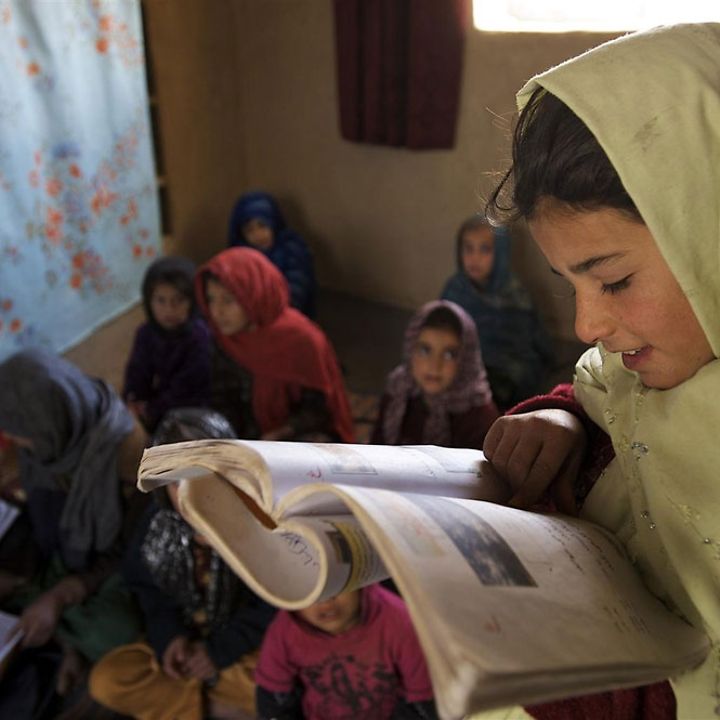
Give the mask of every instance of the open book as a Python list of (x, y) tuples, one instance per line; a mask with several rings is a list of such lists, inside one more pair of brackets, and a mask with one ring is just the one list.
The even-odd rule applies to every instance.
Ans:
[(643, 587), (619, 542), (604, 530), (586, 522), (553, 515), (536, 514), (502, 506), (508, 494), (479, 451), (428, 446), (399, 447), (222, 440), (204, 440), (146, 449), (139, 472), (139, 487), (145, 491), (176, 481), (182, 514), (211, 543), (237, 574), (258, 594), (279, 607), (297, 609), (340, 592), (392, 576), (407, 603), (427, 659), (440, 715), (448, 719), (486, 708), (535, 703), (556, 698), (657, 681), (701, 662), (709, 649), (705, 636), (669, 611)]

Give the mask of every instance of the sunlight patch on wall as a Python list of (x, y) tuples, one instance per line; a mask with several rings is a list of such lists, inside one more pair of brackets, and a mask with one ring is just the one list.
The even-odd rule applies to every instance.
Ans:
[(543, 2), (536, 0), (473, 0), (473, 13), (474, 25), (478, 30), (498, 32), (571, 32), (576, 31), (599, 32), (619, 32), (639, 30), (659, 25), (692, 22), (720, 21), (720, 3), (703, 0), (685, 0), (681, 3), (676, 0), (605, 0), (601, 3), (587, 0), (547, 0)]

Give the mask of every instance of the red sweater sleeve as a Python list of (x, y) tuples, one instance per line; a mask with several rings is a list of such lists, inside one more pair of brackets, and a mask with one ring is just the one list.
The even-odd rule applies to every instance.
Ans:
[(506, 412), (506, 414), (520, 414), (542, 409), (560, 409), (565, 410), (577, 416), (587, 428), (592, 422), (588, 417), (580, 404), (575, 398), (572, 384), (568, 383), (564, 383), (558, 385), (548, 393), (543, 395), (538, 395), (523, 401)]
[(670, 684), (665, 681), (642, 687), (619, 690), (574, 698), (527, 707), (524, 710), (537, 720), (676, 720), (676, 701)]

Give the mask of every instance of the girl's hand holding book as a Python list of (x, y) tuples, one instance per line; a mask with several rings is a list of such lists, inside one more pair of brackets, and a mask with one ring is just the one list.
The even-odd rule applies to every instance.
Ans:
[(499, 418), (490, 429), (486, 437), (483, 449), (486, 457), (502, 478), (512, 486), (514, 494), (509, 503), (513, 507), (528, 508), (540, 502), (548, 488), (559, 511), (572, 515), (577, 515), (573, 486), (586, 447), (587, 437), (580, 420), (571, 413), (560, 409), (545, 409), (516, 415), (510, 415)]

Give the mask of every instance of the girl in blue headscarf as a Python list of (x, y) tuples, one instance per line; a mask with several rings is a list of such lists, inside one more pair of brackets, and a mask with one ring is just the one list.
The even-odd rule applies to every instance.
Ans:
[(447, 281), (440, 298), (459, 304), (474, 320), (478, 331), (482, 353), (493, 397), (500, 408), (508, 408), (538, 392), (545, 372), (552, 359), (552, 348), (529, 296), (510, 269), (510, 236), (505, 228), (492, 228), (481, 215), (473, 215), (462, 224), (457, 235), (457, 272)]
[(303, 238), (287, 226), (284, 217), (275, 200), (270, 194), (260, 191), (253, 191), (242, 195), (235, 204), (230, 219), (228, 246), (249, 246), (263, 252), (273, 264), (277, 266), (287, 280), (290, 292), (290, 305), (311, 318), (315, 316), (315, 305), (316, 285), (313, 258)]

